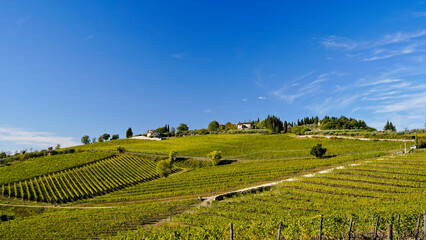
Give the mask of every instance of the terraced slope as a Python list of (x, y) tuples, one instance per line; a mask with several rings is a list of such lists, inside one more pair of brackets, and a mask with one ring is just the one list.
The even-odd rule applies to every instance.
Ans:
[(69, 169), (24, 180), (1, 185), (1, 194), (6, 197), (45, 202), (58, 203), (63, 203), (107, 193), (137, 183), (154, 179), (158, 177), (156, 171), (154, 162), (130, 155), (120, 155), (92, 163)]

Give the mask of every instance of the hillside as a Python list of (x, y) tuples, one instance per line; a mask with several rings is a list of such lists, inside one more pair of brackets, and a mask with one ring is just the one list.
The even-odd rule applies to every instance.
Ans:
[[(0, 206), (1, 213), (7, 221), (0, 223), (0, 238), (92, 238), (114, 236), (120, 231), (139, 229), (149, 224), (173, 215), (172, 219), (179, 219), (178, 229), (192, 219), (192, 215), (180, 214), (201, 203), (198, 196), (205, 197), (259, 184), (298, 176), (349, 163), (354, 163), (372, 159), (402, 150), (402, 142), (348, 140), (347, 139), (305, 138), (298, 138), (288, 135), (209, 135), (205, 136), (191, 136), (160, 141), (149, 141), (129, 139), (117, 140), (76, 147), (78, 151), (87, 150), (88, 152), (76, 153), (69, 156), (78, 157), (82, 154), (95, 154), (91, 159), (74, 165), (68, 156), (61, 167), (38, 168), (43, 165), (42, 158), (26, 160), (37, 164), (29, 165), (28, 173), (32, 169), (37, 169), (34, 173), (21, 176), (19, 172), (12, 173), (2, 180), (3, 185), (22, 180), (24, 196), (31, 195), (33, 191), (23, 182), (36, 176), (56, 179), (48, 192), (54, 192), (57, 197), (61, 194), (65, 196), (66, 188), (75, 195), (80, 191), (75, 187), (71, 187), (71, 181), (78, 182), (78, 176), (84, 176), (92, 181), (83, 180), (87, 186), (87, 191), (105, 188), (102, 194), (86, 194), (69, 201), (59, 201), (54, 204), (61, 207), (50, 208), (50, 203), (40, 203), (41, 199), (30, 197), (31, 201), (20, 199), (19, 181), (17, 187), (17, 198), (9, 198), (7, 194), (1, 197), (1, 203), (6, 204), (33, 206), (33, 208)], [(124, 147), (129, 153), (111, 159), (139, 159), (152, 162), (167, 156), (168, 152), (175, 150), (180, 157), (176, 165), (181, 170), (166, 178), (152, 179), (145, 181), (140, 181), (135, 178), (142, 169), (133, 168), (130, 160), (125, 160), (124, 169), (112, 174), (112, 169), (119, 169), (119, 162), (106, 160), (96, 161), (117, 152), (107, 152), (115, 150), (119, 146)], [(206, 154), (214, 150), (222, 151), (224, 158), (223, 164), (216, 166), (206, 166)], [(319, 143), (328, 149), (325, 158), (317, 159), (309, 155), (310, 148)], [(108, 190), (107, 186), (115, 183), (123, 182), (122, 187), (113, 191)], [(2, 167), (1, 171), (5, 172), (25, 163), (24, 161), (14, 165)], [(115, 176), (109, 180), (101, 178), (108, 172)], [(254, 216), (250, 216), (253, 220), (260, 221), (262, 214), (258, 220)], [(133, 178), (132, 184), (123, 184)], [(97, 164), (103, 167), (91, 168)], [(61, 183), (64, 188), (58, 188)]]

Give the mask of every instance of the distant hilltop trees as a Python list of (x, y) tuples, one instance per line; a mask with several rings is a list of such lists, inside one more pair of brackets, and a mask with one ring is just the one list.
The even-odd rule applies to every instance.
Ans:
[[(129, 127), (126, 132), (126, 138), (130, 138), (143, 135), (149, 137), (153, 137), (162, 138), (167, 137), (195, 135), (218, 134), (229, 134), (252, 133), (267, 134), (292, 133), (300, 135), (306, 134), (304, 132), (323, 130), (351, 130), (376, 131), (376, 129), (369, 127), (365, 121), (343, 116), (339, 118), (326, 116), (322, 119), (317, 116), (307, 117), (299, 119), (295, 122), (291, 122), (286, 120), (282, 121), (279, 117), (272, 115), (268, 115), (264, 120), (256, 119), (258, 120), (234, 123), (228, 122), (221, 124), (216, 120), (211, 121), (206, 128), (196, 129), (190, 129), (186, 123), (180, 123), (176, 129), (167, 124), (154, 130), (155, 129), (148, 130), (148, 132), (142, 134), (134, 135), (132, 128)], [(84, 135), (81, 139), (82, 144), (87, 144), (106, 141), (120, 139), (118, 134), (111, 135), (107, 133), (105, 133), (96, 138), (91, 139), (88, 135)], [(395, 127), (392, 123), (388, 121), (385, 126), (385, 130), (395, 131)]]
[(375, 131), (376, 129), (370, 127), (362, 120), (357, 120), (352, 118), (348, 118), (344, 116), (339, 117), (341, 118), (331, 117), (325, 116), (323, 120), (320, 121), (320, 129), (322, 130), (326, 130), (347, 129), (357, 129), (371, 131)]

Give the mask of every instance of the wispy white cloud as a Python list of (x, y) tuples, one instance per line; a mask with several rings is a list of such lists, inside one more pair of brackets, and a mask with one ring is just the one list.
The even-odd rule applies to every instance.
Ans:
[(206, 113), (211, 113), (213, 111), (211, 109), (207, 109), (203, 111)]
[(398, 101), (390, 103), (385, 105), (381, 105), (375, 112), (377, 113), (396, 112), (416, 110), (416, 111), (421, 110), (426, 108), (426, 92), (421, 92), (423, 93), (419, 93), (407, 96), (407, 98), (401, 101)]
[(243, 98), (242, 101), (243, 102), (247, 102), (249, 100), (247, 98)]
[(291, 103), (295, 101), (296, 99), (301, 98), (305, 96), (310, 96), (314, 92), (320, 91), (322, 83), (327, 81), (333, 76), (339, 76), (342, 74), (334, 71), (333, 72), (321, 74), (317, 76), (314, 79), (310, 78), (313, 74), (313, 72), (310, 72), (299, 77), (289, 82), (287, 82), (280, 88), (276, 90), (271, 91), (270, 94), (275, 97), (279, 99), (284, 100)]
[(263, 96), (259, 96), (258, 99), (263, 100), (265, 100), (267, 98)]
[(332, 35), (326, 38), (322, 39), (320, 43), (326, 48), (338, 49), (342, 49), (351, 50), (357, 47), (359, 45), (356, 42), (347, 38), (340, 37)]
[(29, 145), (33, 146), (47, 148), (45, 147), (55, 146), (59, 144), (63, 147), (79, 145), (79, 143), (75, 141), (72, 137), (66, 137), (56, 136), (56, 134), (48, 132), (44, 132), (30, 131), (17, 128), (10, 128), (0, 127), (0, 141), (7, 142), (20, 145)]
[(373, 61), (385, 59), (397, 56), (405, 55), (410, 54), (416, 52), (418, 52), (416, 48), (416, 45), (409, 45), (411, 46), (406, 46), (399, 49), (387, 50), (381, 49), (380, 51), (376, 51), (372, 54), (375, 56), (363, 58), (363, 61)]
[(411, 41), (409, 40), (413, 39), (418, 38), (426, 35), (426, 30), (420, 30), (420, 31), (404, 33), (405, 32), (397, 32), (393, 34), (387, 34), (380, 39), (380, 40), (376, 42), (376, 45), (384, 45), (398, 43)]
[(399, 79), (382, 79), (384, 80), (379, 80), (372, 82), (368, 83), (360, 84), (360, 86), (372, 86), (382, 84), (393, 83), (402, 81)]
[(425, 39), (426, 35), (426, 29), (421, 29), (421, 30), (410, 32), (404, 32), (400, 31), (393, 33), (386, 34), (379, 38), (365, 41), (356, 41), (348, 38), (335, 36), (333, 35), (321, 40), (320, 44), (328, 49), (342, 49), (346, 50), (345, 57), (358, 59), (365, 61), (376, 61), (415, 53), (424, 52), (426, 43)]

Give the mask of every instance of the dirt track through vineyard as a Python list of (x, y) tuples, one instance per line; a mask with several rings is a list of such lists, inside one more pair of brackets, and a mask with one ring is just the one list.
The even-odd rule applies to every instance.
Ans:
[[(351, 167), (360, 165), (362, 163), (357, 163), (353, 164), (347, 164), (327, 169), (323, 170), (313, 173), (303, 175), (291, 178), (289, 178), (278, 181), (241, 189), (221, 194), (207, 197), (202, 197), (203, 202), (186, 211), (180, 214), (189, 213), (193, 211), (192, 209), (196, 208), (205, 207), (209, 204), (214, 201), (219, 201), (226, 197), (232, 196), (238, 194), (247, 193), (251, 193), (255, 192), (272, 187), (284, 182), (295, 181), (303, 177), (313, 177), (319, 174), (325, 174), (330, 172), (336, 169), (343, 169), (349, 166)], [(162, 224), (162, 223), (170, 221), (170, 217), (161, 220), (151, 225), (156, 226)], [(371, 160), (366, 160), (365, 162), (371, 162)], [(380, 158), (376, 160), (383, 160), (383, 158)]]

